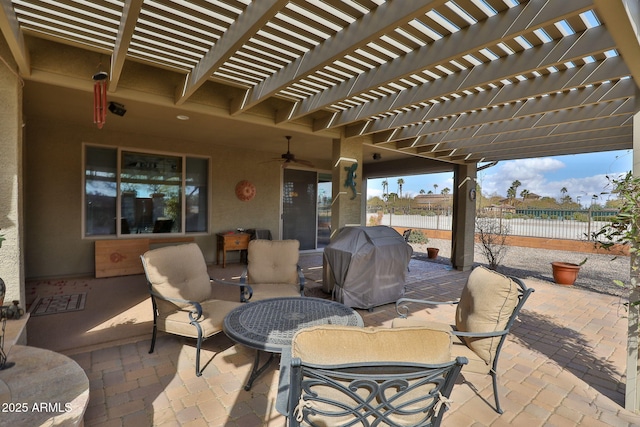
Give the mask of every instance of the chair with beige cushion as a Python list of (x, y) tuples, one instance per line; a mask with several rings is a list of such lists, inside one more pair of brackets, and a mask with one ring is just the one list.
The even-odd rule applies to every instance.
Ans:
[(449, 396), (461, 368), (467, 361), (461, 358), (451, 361), (451, 339), (449, 333), (420, 327), (396, 329), (384, 328), (363, 328), (333, 325), (323, 325), (302, 329), (294, 335), (291, 352), (291, 376), (289, 393), (288, 414), (290, 426), (388, 425), (401, 426), (438, 426), (450, 403)]
[(249, 284), (253, 292), (253, 301), (276, 297), (304, 296), (305, 278), (298, 264), (299, 258), (299, 240), (272, 240), (258, 239), (249, 241), (247, 265), (240, 279), (241, 285)]
[[(232, 309), (242, 304), (238, 296), (238, 284), (213, 284), (209, 276), (205, 260), (199, 246), (194, 243), (165, 247), (145, 252), (141, 257), (142, 263), (150, 289), (154, 318), (151, 347), (149, 353), (154, 352), (157, 330), (196, 339), (196, 375), (200, 377), (200, 351), (203, 340), (222, 331), (223, 319)], [(244, 292), (251, 293), (249, 286)]]
[[(441, 302), (402, 298), (395, 303), (400, 317), (393, 320), (392, 328), (421, 326), (450, 332), (453, 336), (452, 357), (463, 356), (469, 360), (469, 364), (464, 367), (463, 372), (472, 372), (491, 375), (497, 413), (503, 413), (499, 401), (497, 386), (497, 367), (500, 351), (510, 330), (522, 307), (534, 289), (526, 287), (520, 279), (508, 277), (483, 267), (477, 267), (470, 274), (459, 301)], [(456, 304), (455, 326), (408, 317), (409, 309), (406, 303), (443, 304)]]

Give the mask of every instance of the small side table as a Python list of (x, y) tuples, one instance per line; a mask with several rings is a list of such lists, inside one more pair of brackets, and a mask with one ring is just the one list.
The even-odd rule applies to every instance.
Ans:
[(217, 238), (216, 263), (219, 264), (220, 252), (222, 252), (223, 268), (226, 268), (226, 252), (232, 250), (247, 251), (250, 238), (250, 234), (234, 232), (235, 233), (216, 233)]

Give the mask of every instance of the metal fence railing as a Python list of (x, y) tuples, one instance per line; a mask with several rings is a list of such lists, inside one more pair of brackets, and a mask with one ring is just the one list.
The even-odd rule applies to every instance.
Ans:
[[(508, 235), (551, 238), (575, 240), (591, 240), (591, 234), (599, 230), (618, 213), (614, 210), (589, 210), (517, 209), (494, 208), (477, 211), (477, 217), (492, 217), (500, 221), (501, 225), (508, 226)], [(382, 214), (381, 212), (367, 212), (369, 224), (376, 223), (389, 226), (441, 230), (452, 230), (452, 218), (451, 209), (427, 209), (418, 211), (414, 210), (409, 214), (402, 212), (391, 212)]]

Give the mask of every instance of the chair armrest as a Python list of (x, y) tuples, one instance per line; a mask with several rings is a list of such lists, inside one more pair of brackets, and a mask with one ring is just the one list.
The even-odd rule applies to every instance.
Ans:
[(299, 287), (301, 296), (304, 296), (304, 288), (306, 283), (306, 279), (304, 275), (300, 266), (298, 264), (297, 266), (297, 272), (299, 280)]
[(234, 282), (226, 281), (214, 278), (210, 278), (210, 281), (217, 284), (225, 285), (229, 285), (236, 286), (240, 288), (240, 302), (246, 302), (252, 298), (253, 292), (251, 286), (243, 282)]
[(486, 332), (466, 332), (454, 330), (450, 333), (455, 336), (468, 337), (481, 338), (496, 337), (506, 335), (510, 332), (507, 330), (496, 331)]
[(189, 311), (189, 318), (192, 323), (198, 321), (202, 315), (202, 309), (201, 305), (197, 302), (183, 299), (167, 297), (161, 295), (153, 291), (149, 291), (152, 297), (167, 301), (192, 305), (195, 308)]
[(405, 298), (401, 298), (396, 301), (396, 311), (398, 315), (402, 318), (406, 318), (409, 313), (409, 309), (407, 305), (403, 305), (406, 303), (415, 303), (433, 305), (441, 305), (445, 304), (450, 305), (456, 305), (460, 301), (434, 301), (418, 299)]

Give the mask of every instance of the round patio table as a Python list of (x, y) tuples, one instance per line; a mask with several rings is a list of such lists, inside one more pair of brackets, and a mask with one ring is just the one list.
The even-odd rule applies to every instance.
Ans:
[[(293, 336), (300, 329), (316, 325), (331, 324), (363, 327), (363, 321), (361, 317), (355, 310), (340, 303), (326, 299), (307, 297), (281, 297), (249, 302), (232, 310), (224, 319), (223, 329), (227, 336), (238, 343), (257, 350), (254, 366), (245, 390), (249, 390), (253, 382), (268, 366), (276, 353), (281, 353), (290, 348)], [(260, 368), (260, 350), (271, 353), (269, 359)]]

